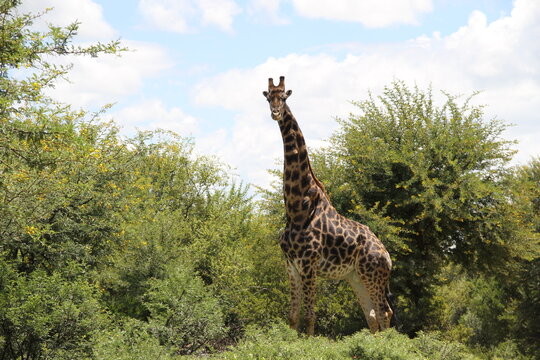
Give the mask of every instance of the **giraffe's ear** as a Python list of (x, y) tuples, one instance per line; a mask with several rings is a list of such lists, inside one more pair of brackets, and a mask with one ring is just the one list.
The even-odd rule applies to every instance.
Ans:
[(265, 98), (269, 97), (268, 96), (268, 91), (263, 91), (262, 93)]
[(284, 95), (284, 99), (286, 99), (292, 94), (292, 90), (287, 90)]

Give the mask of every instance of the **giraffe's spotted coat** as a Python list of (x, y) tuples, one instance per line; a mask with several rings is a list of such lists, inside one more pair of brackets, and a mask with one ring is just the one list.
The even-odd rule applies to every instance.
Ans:
[(300, 303), (303, 296), (307, 334), (313, 334), (315, 321), (314, 305), (316, 275), (332, 279), (344, 279), (351, 284), (365, 315), (372, 333), (389, 327), (392, 313), (386, 298), (392, 264), (390, 257), (381, 241), (372, 233), (368, 227), (338, 214), (328, 198), (323, 185), (314, 175), (309, 160), (307, 149), (303, 135), (285, 100), (290, 96), (291, 91), (285, 91), (284, 77), (280, 77), (279, 86), (274, 86), (272, 79), (269, 79), (269, 91), (262, 92), (269, 102), (272, 118), (278, 122), (283, 140), (284, 158), (283, 187), (287, 225), (280, 239), (280, 246), (287, 261), (287, 267), (291, 288), (291, 304), (290, 321), (293, 328), (298, 328)]

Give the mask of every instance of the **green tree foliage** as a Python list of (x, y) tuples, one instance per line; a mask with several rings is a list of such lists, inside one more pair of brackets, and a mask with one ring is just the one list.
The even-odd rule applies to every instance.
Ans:
[(443, 270), (444, 279), (443, 284), (437, 287), (434, 299), (438, 303), (437, 310), (440, 314), (439, 317), (440, 329), (445, 331), (446, 336), (455, 340), (473, 345), (480, 344), (486, 347), (491, 347), (498, 344), (511, 330), (511, 318), (515, 305), (508, 297), (502, 284), (496, 278), (490, 277), (470, 277), (459, 267), (448, 267)]
[(516, 258), (533, 258), (538, 254), (531, 251), (533, 230), (526, 218), (526, 212), (514, 205), (515, 194), (510, 191), (507, 183), (508, 163), (512, 156), (511, 143), (500, 138), (505, 125), (497, 120), (485, 120), (482, 107), (471, 105), (471, 97), (460, 103), (458, 97), (444, 94), (445, 101), (438, 107), (431, 90), (411, 89), (401, 82), (395, 82), (378, 97), (355, 103), (361, 113), (339, 121), (342, 127), (332, 138), (333, 147), (320, 153), (316, 158), (315, 164), (335, 203), (341, 212), (368, 224), (383, 239), (394, 259), (394, 271), (392, 286), (399, 295), (402, 318), (406, 331), (413, 333), (430, 325), (436, 305), (431, 300), (443, 265), (450, 263), (462, 264), (470, 274), (491, 272), (505, 273)]
[[(226, 167), (207, 157), (194, 156), (191, 141), (166, 132), (142, 133), (132, 139), (121, 139), (114, 124), (100, 121), (101, 113), (90, 114), (82, 110), (76, 111), (47, 97), (45, 90), (67, 74), (69, 67), (57, 66), (50, 61), (54, 56), (116, 54), (122, 50), (117, 42), (86, 47), (71, 45), (77, 29), (77, 23), (63, 29), (51, 26), (48, 32), (40, 33), (30, 29), (37, 15), (19, 15), (16, 10), (19, 1), (4, 1), (1, 5), (2, 26), (0, 40), (1, 95), (0, 144), (0, 251), (3, 267), (1, 290), (2, 311), (0, 315), (1, 358), (27, 357), (35, 359), (66, 356), (80, 358), (93, 355), (94, 338), (101, 338), (100, 331), (109, 331), (119, 341), (125, 338), (112, 322), (108, 330), (96, 316), (105, 312), (117, 322), (119, 317), (130, 316), (157, 324), (158, 316), (150, 300), (159, 298), (159, 291), (167, 292), (167, 286), (156, 286), (162, 281), (170, 281), (170, 264), (181, 258), (191, 259), (194, 266), (193, 279), (203, 278), (205, 283), (196, 282), (199, 293), (211, 286), (219, 274), (218, 259), (223, 249), (240, 238), (249, 238), (251, 210), (245, 187), (234, 185)], [(215, 318), (206, 341), (213, 341), (224, 323)], [(155, 343), (142, 336), (139, 350), (154, 348)], [(170, 340), (157, 345), (177, 352), (180, 345)], [(71, 267), (86, 269), (76, 277), (67, 271)], [(217, 295), (211, 311), (221, 313)], [(143, 329), (157, 339), (148, 326)], [(178, 282), (178, 292), (187, 283)], [(170, 324), (160, 324), (162, 331)], [(170, 331), (183, 320), (178, 319)]]
[(31, 271), (38, 267), (51, 269), (72, 259), (90, 258), (99, 254), (111, 229), (110, 223), (100, 216), (111, 194), (107, 186), (122, 171), (121, 166), (113, 168), (111, 162), (114, 156), (108, 157), (106, 161), (101, 160), (117, 147), (116, 130), (110, 126), (91, 123), (92, 117), (82, 111), (72, 111), (69, 106), (56, 103), (44, 94), (44, 90), (67, 73), (69, 66), (55, 66), (48, 59), (52, 56), (115, 54), (121, 51), (117, 42), (86, 47), (71, 44), (79, 24), (73, 24), (64, 29), (52, 26), (44, 33), (31, 30), (32, 23), (39, 15), (19, 15), (15, 10), (20, 1), (2, 1), (0, 8), (2, 26), (0, 30), (0, 94), (0, 156), (2, 166), (0, 172), (0, 186), (2, 201), (0, 205), (0, 251), (16, 262), (21, 269)]
[(245, 190), (228, 187), (225, 171), (218, 163), (209, 158), (192, 156), (192, 142), (170, 133), (158, 131), (154, 133), (142, 133), (129, 141), (130, 169), (125, 182), (114, 185), (123, 201), (120, 213), (122, 218), (115, 234), (117, 238), (99, 272), (100, 285), (106, 290), (106, 297), (111, 309), (144, 320), (148, 314), (142, 303), (142, 297), (148, 288), (147, 281), (152, 278), (163, 278), (168, 263), (184, 256), (195, 260), (197, 271), (210, 282), (213, 271), (211, 261), (218, 251), (219, 246), (225, 245), (219, 238), (230, 236), (231, 228), (239, 229), (244, 218), (239, 215), (238, 228), (231, 225), (237, 218), (226, 218), (226, 213), (218, 211), (215, 207), (225, 206), (226, 202), (237, 202), (240, 209)]
[(512, 186), (515, 193), (519, 195), (516, 200), (516, 205), (522, 207), (527, 219), (532, 225), (537, 236), (525, 252), (526, 256), (521, 260), (513, 273), (514, 276), (503, 278), (509, 280), (504, 284), (515, 303), (515, 317), (512, 330), (516, 335), (516, 340), (524, 351), (534, 354), (540, 354), (540, 325), (537, 320), (540, 316), (540, 258), (533, 256), (540, 245), (538, 238), (540, 231), (540, 158), (533, 158), (528, 164), (518, 167), (514, 177)]
[[(95, 57), (101, 54), (116, 54), (123, 50), (117, 40), (106, 44), (99, 43), (89, 46), (74, 45), (73, 40), (79, 25), (76, 21), (65, 28), (50, 25), (48, 31), (42, 32), (32, 30), (32, 23), (43, 14), (17, 14), (17, 6), (22, 2), (18, 0), (3, 0), (0, 4), (0, 13), (1, 21), (0, 36), (2, 45), (0, 49), (0, 116), (5, 127), (6, 117), (24, 118), (28, 119), (37, 116), (53, 115), (57, 109), (42, 106), (54, 104), (52, 100), (43, 94), (43, 89), (53, 87), (56, 80), (66, 75), (71, 66), (54, 64), (49, 61), (51, 56), (85, 55)], [(47, 129), (41, 129), (41, 132), (29, 129), (19, 129), (15, 125), (7, 129), (18, 135), (36, 136), (45, 134)]]
[(127, 318), (118, 322), (118, 326), (108, 329), (97, 334), (94, 349), (94, 356), (96, 359), (111, 360), (145, 360), (149, 359), (164, 360), (177, 359), (178, 357), (174, 355), (172, 350), (160, 345), (158, 338), (152, 335), (148, 328), (148, 323), (131, 318)]
[(15, 10), (20, 1), (1, 1), (0, 6), (1, 27), (0, 35), (0, 252), (2, 267), (0, 294), (2, 306), (0, 313), (0, 359), (29, 358), (82, 358), (91, 354), (93, 345), (92, 334), (103, 328), (105, 321), (95, 288), (86, 270), (86, 265), (92, 265), (106, 249), (115, 221), (115, 216), (104, 216), (111, 195), (106, 186), (120, 171), (111, 167), (113, 157), (100, 161), (97, 154), (108, 154), (117, 144), (115, 129), (110, 126), (92, 123), (92, 117), (82, 111), (73, 111), (67, 106), (56, 103), (44, 94), (44, 90), (67, 72), (68, 67), (56, 66), (46, 60), (51, 56), (113, 54), (121, 51), (117, 43), (84, 47), (71, 45), (77, 29), (77, 23), (63, 29), (51, 26), (45, 34), (31, 30), (31, 25), (38, 15), (21, 15)]

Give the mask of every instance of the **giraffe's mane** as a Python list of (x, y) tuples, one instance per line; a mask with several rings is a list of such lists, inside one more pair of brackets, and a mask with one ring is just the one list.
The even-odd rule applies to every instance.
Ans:
[(318, 187), (322, 190), (325, 195), (328, 195), (326, 189), (324, 185), (315, 175), (312, 168), (311, 163), (309, 160), (309, 156), (308, 159), (308, 164), (311, 175), (315, 182)]

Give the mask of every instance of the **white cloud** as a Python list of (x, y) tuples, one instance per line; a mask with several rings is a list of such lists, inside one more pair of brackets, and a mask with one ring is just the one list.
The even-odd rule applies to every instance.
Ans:
[(153, 44), (126, 40), (121, 43), (132, 51), (122, 53), (122, 56), (106, 55), (97, 58), (83, 57), (73, 57), (61, 60), (65, 63), (70, 62), (74, 65), (68, 76), (71, 82), (60, 81), (51, 92), (52, 96), (60, 101), (84, 108), (99, 106), (120, 100), (124, 97), (141, 91), (145, 79), (158, 75), (164, 70), (174, 66), (163, 48)]
[(362, 23), (366, 27), (376, 28), (389, 26), (395, 24), (417, 24), (419, 15), (432, 11), (432, 0), (341, 0), (337, 1), (333, 0), (291, 0), (294, 6), (299, 15), (310, 18), (319, 18), (331, 20), (345, 21)]
[(139, 0), (139, 10), (150, 24), (155, 26), (159, 29), (183, 33), (187, 32), (189, 28), (188, 26), (186, 17), (194, 15), (195, 10), (190, 1), (146, 0)]
[(286, 24), (290, 21), (279, 13), (281, 5), (286, 2), (290, 2), (298, 15), (309, 18), (362, 23), (365, 27), (376, 28), (385, 27), (397, 24), (418, 24), (420, 15), (432, 11), (432, 0), (341, 0), (337, 1), (327, 0), (250, 0), (248, 7), (248, 12), (257, 18), (275, 24)]
[(232, 0), (139, 0), (139, 10), (146, 19), (150, 25), (162, 30), (183, 33), (194, 31), (201, 26), (216, 26), (222, 30), (228, 32), (232, 31), (233, 18), (241, 12), (241, 8)]
[(195, 117), (188, 115), (181, 109), (177, 107), (167, 108), (161, 100), (153, 98), (142, 101), (135, 105), (126, 107), (109, 115), (115, 120), (115, 122), (129, 131), (135, 128), (141, 130), (164, 129), (173, 131), (182, 136), (191, 136), (198, 131), (198, 121)]
[(118, 35), (112, 26), (104, 19), (102, 6), (90, 0), (24, 0), (18, 9), (22, 13), (32, 12), (33, 13), (39, 13), (48, 8), (54, 8), (36, 21), (35, 24), (38, 29), (45, 30), (48, 23), (58, 26), (66, 26), (76, 21), (80, 22), (77, 39), (82, 40), (114, 40)]
[(251, 0), (248, 6), (248, 12), (250, 16), (254, 17), (258, 20), (263, 22), (267, 22), (272, 24), (279, 25), (288, 24), (289, 20), (281, 14), (279, 12), (283, 0)]
[[(268, 178), (267, 169), (271, 168), (279, 154), (279, 144), (280, 142), (279, 131), (276, 124), (271, 120), (262, 117), (252, 118), (250, 113), (238, 115), (235, 119), (235, 124), (231, 133), (227, 133), (224, 129), (217, 129), (203, 138), (198, 137), (196, 143), (201, 152), (207, 154), (216, 154), (226, 163), (234, 167), (244, 180), (259, 184), (268, 184)], [(245, 169), (249, 169), (247, 173)]]
[(244, 177), (259, 185), (267, 185), (270, 179), (263, 174), (264, 169), (275, 167), (274, 160), (281, 158), (281, 139), (277, 125), (269, 117), (267, 105), (260, 92), (265, 89), (268, 77), (286, 76), (286, 87), (294, 91), (288, 101), (303, 130), (308, 146), (316, 146), (337, 128), (334, 116), (346, 116), (353, 108), (347, 101), (366, 98), (369, 89), (375, 94), (396, 78), (424, 88), (432, 84), (434, 90), (442, 89), (454, 94), (468, 95), (477, 90), (483, 91), (475, 100), (475, 104), (486, 104), (486, 118), (495, 116), (518, 125), (509, 131), (506, 136), (520, 140), (518, 160), (523, 161), (540, 154), (538, 116), (540, 100), (540, 2), (533, 0), (516, 0), (511, 15), (489, 23), (481, 12), (472, 13), (467, 24), (449, 36), (443, 37), (438, 33), (413, 39), (405, 43), (366, 47), (341, 59), (325, 54), (313, 55), (293, 54), (280, 58), (270, 58), (265, 62), (251, 69), (235, 69), (202, 81), (194, 89), (193, 98), (198, 104), (222, 107), (236, 112), (235, 125), (231, 132), (224, 137), (222, 129), (218, 129), (226, 161), (237, 167)]
[(199, 6), (202, 13), (201, 20), (203, 25), (215, 25), (223, 30), (228, 31), (232, 30), (233, 17), (240, 13), (240, 9), (234, 1), (226, 0), (199, 0)]
[[(173, 64), (165, 50), (160, 46), (149, 43), (126, 40), (122, 40), (121, 45), (130, 48), (129, 52), (123, 52), (121, 56), (109, 55), (102, 55), (97, 58), (92, 58), (88, 56), (72, 56), (54, 57), (48, 60), (53, 63), (62, 65), (73, 64), (73, 68), (68, 74), (69, 82), (60, 80), (55, 84), (55, 88), (49, 91), (50, 95), (61, 102), (71, 104), (76, 107), (91, 108), (99, 107), (107, 103), (120, 101), (123, 97), (141, 91), (145, 79), (159, 75), (163, 70), (171, 68)], [(118, 35), (115, 29), (104, 20), (102, 6), (90, 0), (25, 0), (18, 9), (20, 13), (38, 13), (52, 7), (53, 9), (37, 20), (34, 26), (43, 32), (49, 23), (54, 25), (65, 26), (77, 20), (81, 22), (80, 28), (74, 41), (83, 46), (89, 45), (99, 41), (107, 42), (115, 39)]]

